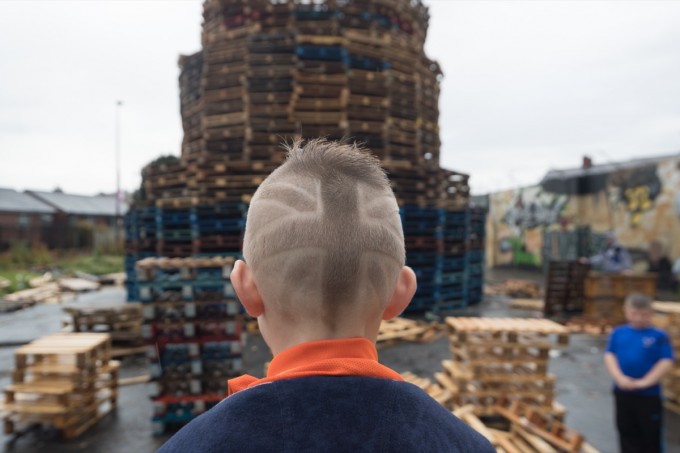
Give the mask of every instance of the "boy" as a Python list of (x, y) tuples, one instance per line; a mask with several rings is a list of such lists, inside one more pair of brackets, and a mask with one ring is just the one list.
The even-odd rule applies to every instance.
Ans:
[(214, 408), (192, 421), (162, 447), (161, 452), (213, 451), (256, 452), (495, 452), (486, 440), (413, 385), (404, 382), (397, 373), (378, 363), (375, 342), (381, 321), (395, 317), (405, 309), (417, 289), (414, 271), (404, 266), (405, 252), (398, 207), (386, 176), (377, 160), (355, 146), (313, 139), (303, 147), (300, 141), (291, 146), (287, 160), (260, 185), (249, 206), (243, 251), (245, 261), (236, 262), (230, 279), (247, 313), (257, 318), (261, 333), (274, 355), (264, 379), (245, 376), (229, 381), (229, 396)]
[(628, 296), (624, 304), (624, 312), (628, 324), (615, 328), (611, 333), (605, 355), (605, 362), (607, 369), (614, 380), (614, 390), (616, 410), (616, 423), (619, 435), (621, 453), (653, 453), (662, 451), (662, 408), (660, 381), (673, 367), (673, 353), (668, 335), (662, 330), (654, 327), (649, 323), (653, 314), (650, 297), (635, 293)]

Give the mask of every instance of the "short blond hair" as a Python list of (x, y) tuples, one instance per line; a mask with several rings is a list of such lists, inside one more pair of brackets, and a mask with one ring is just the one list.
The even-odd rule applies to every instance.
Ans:
[(645, 294), (641, 293), (630, 293), (626, 298), (624, 302), (624, 307), (639, 310), (652, 310), (652, 301), (650, 297)]
[(260, 185), (250, 204), (245, 231), (243, 253), (246, 261), (252, 269), (257, 286), (264, 300), (279, 305), (295, 317), (294, 311), (304, 308), (323, 318), (330, 327), (347, 307), (373, 303), (386, 303), (394, 290), (399, 273), (405, 262), (404, 237), (397, 203), (386, 175), (378, 160), (357, 145), (316, 139), (304, 143), (299, 140), (288, 147), (288, 159)]

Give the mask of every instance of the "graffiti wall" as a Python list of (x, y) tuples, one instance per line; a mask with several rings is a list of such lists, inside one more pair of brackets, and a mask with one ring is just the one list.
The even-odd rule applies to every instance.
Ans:
[[(597, 236), (609, 231), (614, 231), (623, 245), (642, 254), (653, 240), (658, 240), (663, 244), (667, 255), (673, 260), (680, 257), (680, 155), (638, 165), (612, 166), (609, 172), (585, 172), (579, 175), (570, 174), (561, 181), (491, 194), (489, 200), (489, 214), (487, 220), (487, 249), (488, 265), (541, 266), (546, 256), (571, 260), (578, 254), (597, 246)], [(586, 230), (590, 236), (589, 243), (584, 245), (582, 234)]]

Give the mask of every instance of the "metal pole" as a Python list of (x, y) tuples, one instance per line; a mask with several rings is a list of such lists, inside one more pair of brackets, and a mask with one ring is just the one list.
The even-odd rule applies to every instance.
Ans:
[(115, 143), (116, 187), (115, 214), (115, 238), (117, 245), (121, 243), (121, 237), (120, 233), (121, 227), (121, 192), (120, 183), (121, 179), (120, 174), (120, 108), (123, 104), (121, 100), (116, 101), (115, 122)]

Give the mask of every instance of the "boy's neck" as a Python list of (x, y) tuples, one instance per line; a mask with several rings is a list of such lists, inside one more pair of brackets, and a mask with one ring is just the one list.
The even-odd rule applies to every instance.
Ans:
[(267, 320), (258, 319), (263, 338), (270, 348), (274, 357), (282, 351), (298, 345), (314, 341), (353, 338), (365, 338), (374, 343), (376, 342), (380, 322), (376, 323), (374, 322), (369, 325), (354, 324), (349, 326), (341, 327), (332, 331), (317, 323), (309, 325), (304, 325), (276, 324), (272, 326)]

